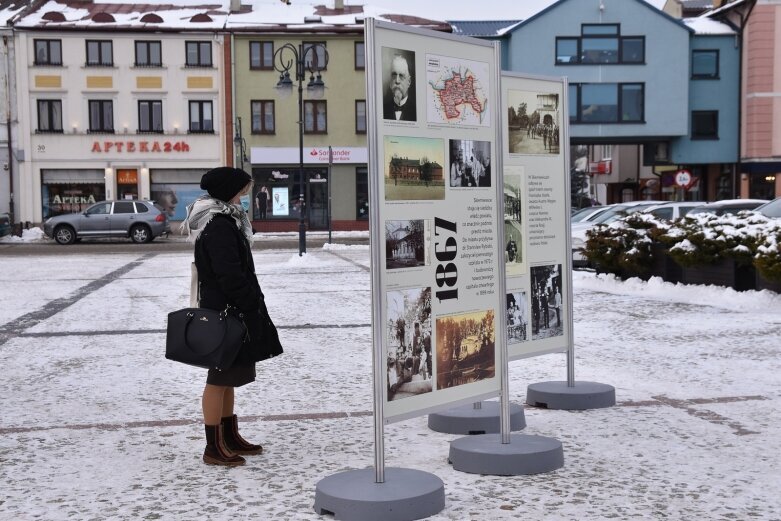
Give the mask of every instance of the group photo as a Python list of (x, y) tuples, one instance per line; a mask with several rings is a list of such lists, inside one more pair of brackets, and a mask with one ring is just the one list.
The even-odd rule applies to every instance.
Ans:
[(560, 104), (558, 94), (508, 90), (508, 150), (510, 154), (560, 154)]
[(432, 391), (432, 376), (433, 364), (431, 348), (431, 287), (391, 291), (387, 292), (387, 402)]
[(491, 186), (490, 142), (486, 141), (464, 140), (449, 140), (449, 152), (450, 176), (449, 186), (453, 188), (460, 187), (470, 188)]
[(562, 306), (562, 294), (561, 290), (562, 278), (562, 264), (534, 266), (531, 269), (532, 309), (532, 340), (554, 337), (563, 335), (563, 322), (564, 316)]

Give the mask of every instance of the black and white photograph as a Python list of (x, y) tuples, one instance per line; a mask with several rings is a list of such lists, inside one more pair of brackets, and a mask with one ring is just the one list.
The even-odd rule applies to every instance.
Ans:
[(482, 311), (436, 318), (436, 335), (437, 389), (444, 389), (467, 384), (495, 376), (495, 318), (493, 310)]
[(415, 52), (387, 47), (382, 47), (383, 98), (383, 119), (388, 120), (417, 122), (415, 84)]
[(491, 186), (490, 142), (486, 141), (462, 140), (449, 140), (449, 187), (454, 188), (475, 188)]
[(507, 327), (507, 334), (508, 344), (523, 342), (527, 340), (528, 311), (527, 292), (509, 292), (506, 297)]
[(506, 275), (510, 277), (523, 275), (526, 271), (526, 265), (524, 261), (524, 247), (522, 191), (523, 167), (515, 166), (509, 166), (504, 168), (504, 219), (505, 223), (504, 252), (506, 271)]
[(537, 266), (531, 267), (532, 313), (532, 340), (536, 340), (563, 335), (563, 322), (564, 317), (562, 305), (562, 268), (561, 264)]
[(508, 90), (508, 135), (509, 139), (508, 148), (510, 154), (560, 154), (560, 102), (558, 94)]
[(433, 363), (431, 347), (431, 287), (389, 291), (387, 295), (387, 400), (392, 401), (432, 391)]
[(428, 240), (429, 221), (421, 220), (389, 220), (385, 222), (386, 252), (386, 269), (391, 270), (424, 266), (428, 264), (428, 258), (426, 245)]
[(443, 169), (444, 157), (444, 143), (442, 139), (432, 138), (397, 136), (384, 136), (385, 201), (406, 200), (445, 200), (445, 185)]

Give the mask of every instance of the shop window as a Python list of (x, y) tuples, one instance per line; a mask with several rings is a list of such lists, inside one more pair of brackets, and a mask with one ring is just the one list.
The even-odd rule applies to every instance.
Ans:
[(719, 75), (719, 50), (692, 50), (692, 79), (718, 79)]
[(189, 133), (214, 133), (213, 122), (212, 101), (189, 101)]
[(304, 101), (304, 129), (307, 134), (327, 133), (327, 101)]
[(203, 174), (203, 169), (150, 169), (150, 196), (156, 206), (166, 213), (169, 219), (173, 221), (181, 221), (185, 219), (187, 207), (206, 192), (200, 188), (200, 180)]
[(356, 167), (356, 220), (369, 220), (369, 198), (368, 175), (368, 169), (365, 167)]
[(251, 130), (253, 134), (275, 134), (275, 104), (273, 100), (254, 100), (251, 102), (252, 122), (252, 126)]
[(113, 66), (113, 45), (111, 40), (86, 40), (86, 66)]
[(355, 105), (355, 126), (357, 134), (366, 134), (366, 100), (356, 100)]
[(62, 123), (62, 104), (61, 100), (38, 100), (38, 127), (37, 131), (40, 133), (59, 133), (63, 132)]
[(84, 170), (78, 169), (41, 169), (41, 189), (42, 215), (44, 219), (55, 216), (72, 213), (80, 213), (86, 211), (89, 207), (97, 202), (105, 200), (105, 173), (103, 169)]
[(692, 139), (718, 139), (718, 111), (692, 111), (691, 136)]
[(365, 43), (362, 41), (356, 41), (354, 48), (354, 66), (355, 70), (365, 70)]
[(62, 66), (62, 47), (61, 40), (34, 39), (35, 52), (34, 65), (41, 65)]
[(138, 132), (163, 133), (162, 101), (158, 100), (143, 100), (138, 102), (139, 120)]
[(254, 41), (249, 42), (250, 56), (250, 69), (259, 70), (272, 70), (273, 66), (274, 46), (272, 41)]
[(162, 66), (161, 49), (161, 41), (135, 41), (135, 66), (140, 67), (158, 67)]
[(211, 42), (195, 41), (186, 41), (186, 65), (189, 67), (212, 67), (212, 55)]
[(98, 133), (114, 133), (113, 110), (113, 101), (109, 100), (89, 100), (89, 132)]

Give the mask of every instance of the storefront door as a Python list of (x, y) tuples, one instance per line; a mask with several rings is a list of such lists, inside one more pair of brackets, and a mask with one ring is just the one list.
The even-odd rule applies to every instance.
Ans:
[(309, 229), (320, 230), (328, 228), (328, 183), (327, 174), (310, 174), (309, 181), (309, 192), (308, 196), (309, 206), (308, 216), (309, 224)]
[(138, 189), (138, 174), (136, 169), (117, 169), (117, 200), (131, 200), (138, 199), (139, 190)]

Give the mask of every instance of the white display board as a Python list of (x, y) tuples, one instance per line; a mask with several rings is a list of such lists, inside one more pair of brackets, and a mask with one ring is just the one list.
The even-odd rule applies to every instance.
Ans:
[(504, 304), (501, 214), (501, 162), (497, 145), (499, 114), (499, 49), (493, 43), (367, 20), (367, 62), (368, 138), (371, 208), (372, 285), (376, 399), (385, 424), (499, 394)]
[(504, 200), (506, 284), (507, 295), (505, 305), (509, 360), (568, 350), (572, 345), (572, 320), (571, 257), (569, 223), (568, 128), (567, 82), (560, 78), (546, 78), (518, 75), (504, 71), (502, 75), (502, 127), (504, 159)]

